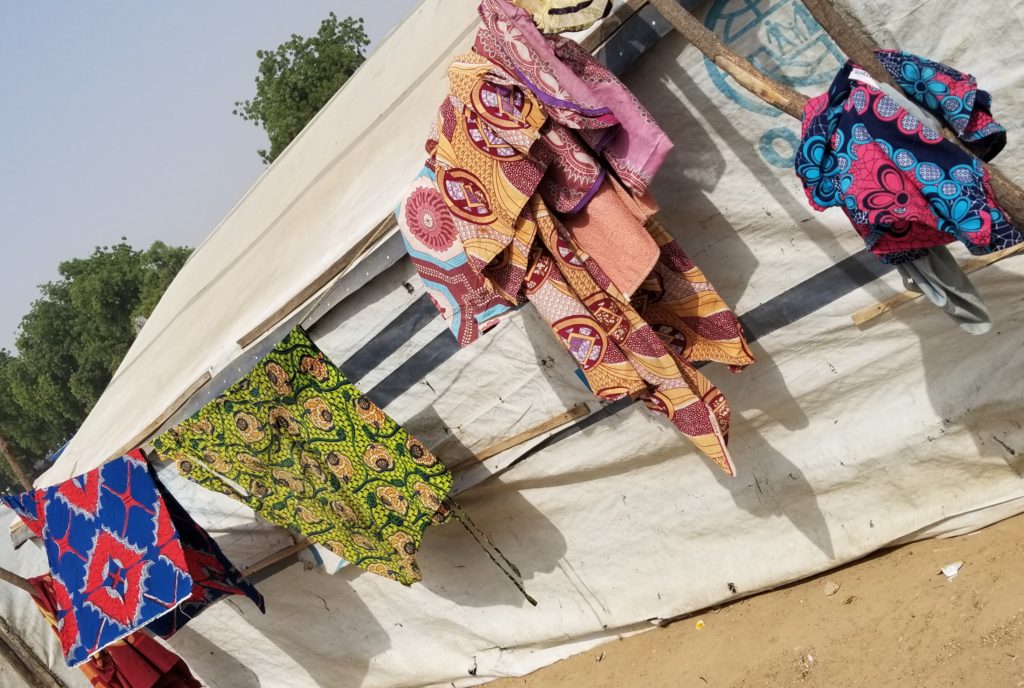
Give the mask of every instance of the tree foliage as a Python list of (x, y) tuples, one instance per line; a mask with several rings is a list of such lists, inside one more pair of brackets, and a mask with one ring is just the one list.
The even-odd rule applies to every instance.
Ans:
[(97, 247), (89, 257), (64, 261), (59, 266), (60, 279), (40, 286), (41, 294), (21, 321), (16, 340), (18, 355), (0, 349), (0, 433), (7, 438), (24, 462), (30, 464), (54, 450), (77, 429), (99, 397), (134, 340), (136, 318), (149, 315), (175, 275), (184, 264), (192, 250), (156, 242), (146, 251), (136, 250), (123, 241), (111, 247)]
[(316, 35), (308, 38), (294, 34), (274, 51), (256, 51), (260, 64), (256, 82), (256, 96), (251, 100), (236, 102), (234, 113), (264, 129), (270, 141), (270, 148), (257, 151), (260, 157), (267, 165), (277, 157), (365, 60), (365, 49), (370, 43), (364, 29), (363, 19), (349, 17), (340, 21), (333, 12), (321, 24)]

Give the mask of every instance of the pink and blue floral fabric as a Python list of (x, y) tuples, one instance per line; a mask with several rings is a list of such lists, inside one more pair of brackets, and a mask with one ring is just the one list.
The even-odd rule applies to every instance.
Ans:
[[(810, 100), (804, 111), (801, 144), (794, 163), (811, 205), (819, 210), (840, 206), (864, 239), (868, 249), (886, 263), (897, 264), (915, 260), (931, 248), (957, 241), (963, 242), (972, 254), (983, 255), (1024, 242), (1024, 236), (997, 203), (989, 184), (989, 174), (980, 163), (913, 115), (877, 86), (851, 61), (839, 71), (828, 92)], [(972, 76), (907, 52), (877, 51), (879, 59), (910, 99), (949, 125), (967, 147), (987, 162), (1005, 146), (1006, 132), (990, 115), (991, 99)]]

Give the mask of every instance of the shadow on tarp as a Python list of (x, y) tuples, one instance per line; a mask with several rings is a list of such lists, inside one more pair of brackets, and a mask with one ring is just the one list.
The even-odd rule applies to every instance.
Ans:
[[(832, 231), (816, 218), (804, 199), (794, 171), (791, 183), (784, 183), (778, 176), (778, 169), (771, 166), (762, 158), (755, 144), (734, 125), (686, 70), (673, 60), (658, 59), (653, 50), (636, 67), (663, 68), (663, 79), (684, 94), (685, 101), (678, 103), (678, 110), (659, 110), (654, 113), (671, 137), (680, 143), (676, 155), (682, 155), (688, 162), (695, 154), (699, 160), (708, 145), (717, 149), (719, 144), (706, 136), (698, 137), (694, 134), (704, 126), (685, 110), (687, 105), (699, 112), (708, 114), (707, 124), (737, 159), (763, 186), (763, 193), (772, 198), (783, 211), (795, 229), (806, 237), (796, 239), (801, 247), (813, 245), (830, 257), (845, 256), (849, 252), (838, 241)], [(666, 208), (686, 217), (695, 217), (689, 207), (690, 197), (680, 195), (678, 203), (682, 204), (677, 211), (672, 196), (663, 194)], [(687, 179), (702, 178), (687, 170), (691, 163), (679, 163), (683, 168), (675, 172), (666, 167), (661, 179)], [(744, 243), (741, 236), (730, 242), (727, 249), (731, 261), (738, 244)], [(701, 181), (701, 188), (713, 188), (718, 180), (713, 175)], [(734, 303), (742, 293), (734, 293), (730, 290), (722, 293), (729, 303)], [(766, 214), (766, 222), (778, 223), (780, 219)], [(670, 36), (665, 40), (683, 42), (678, 36)], [(721, 253), (722, 245), (716, 243), (715, 251)], [(793, 260), (792, 256), (780, 256), (780, 260)], [(788, 120), (795, 127), (799, 126), (795, 120)], [(737, 262), (737, 270), (744, 268)], [(674, 163), (671, 155), (668, 163)]]
[(222, 649), (218, 645), (190, 627), (186, 626), (175, 634), (171, 643), (176, 651), (185, 659), (193, 673), (200, 677), (209, 688), (260, 688), (262, 684), (255, 673), (236, 658)]
[[(652, 190), (661, 207), (659, 217), (664, 225), (678, 241), (681, 247), (702, 269), (727, 303), (734, 304), (742, 297), (759, 262), (740, 234), (716, 205), (707, 197), (727, 172), (727, 162), (718, 145), (707, 133), (702, 122), (681, 102), (673, 97), (668, 105), (655, 108), (654, 114), (670, 138), (677, 143), (665, 161)], [(728, 272), (715, 267), (721, 261), (705, 255), (709, 237), (715, 237), (713, 252), (719, 256), (727, 256)], [(644, 69), (648, 61), (642, 59), (637, 68)]]
[[(938, 426), (924, 429), (928, 442), (941, 441), (943, 435), (959, 426), (968, 431), (979, 451), (973, 456), (958, 457), (964, 461), (981, 461), (987, 456), (998, 455), (1006, 461), (1008, 469), (1018, 477), (1024, 477), (1024, 418), (1020, 398), (1003, 398), (998, 390), (1002, 388), (1009, 393), (1020, 388), (1019, 368), (1007, 365), (1015, 358), (1021, 359), (1021, 316), (1020, 277), (994, 265), (974, 274), (971, 281), (1001, 286), (1000, 291), (975, 284), (989, 306), (994, 326), (988, 334), (974, 336), (962, 331), (955, 322), (939, 308), (920, 298), (899, 308), (884, 318), (894, 318), (907, 327), (919, 338), (929, 403), (942, 420)], [(954, 250), (965, 256), (967, 252), (954, 246)]]
[(731, 478), (715, 468), (709, 467), (719, 484), (728, 491), (737, 507), (760, 519), (782, 517), (787, 519), (818, 549), (829, 558), (834, 557), (834, 548), (826, 519), (819, 505), (815, 490), (799, 467), (771, 445), (756, 428), (750, 427), (740, 412), (756, 407), (788, 430), (796, 432), (810, 425), (808, 417), (789, 391), (781, 372), (763, 347), (755, 343), (752, 347), (756, 360), (757, 389), (770, 390), (769, 396), (757, 405), (749, 404), (753, 395), (733, 394), (730, 399), (733, 415), (729, 448), (739, 472), (738, 478)]
[[(490, 481), (459, 496), (459, 504), (472, 521), (521, 572), (526, 590), (530, 592), (530, 580), (539, 574), (550, 573), (557, 569), (567, 550), (566, 540), (557, 527), (521, 495), (522, 488), (511, 489), (499, 481)], [(432, 593), (464, 607), (484, 608), (504, 605), (529, 608), (529, 603), (461, 524), (453, 519), (445, 525), (428, 529), (418, 559), (423, 576), (422, 585)]]
[(292, 565), (259, 581), (257, 587), (266, 599), (267, 615), (246, 614), (246, 622), (306, 672), (315, 684), (324, 688), (361, 685), (368, 672), (372, 659), (391, 648), (390, 637), (346, 578), (347, 570), (332, 576), (317, 570), (306, 571), (299, 565)]

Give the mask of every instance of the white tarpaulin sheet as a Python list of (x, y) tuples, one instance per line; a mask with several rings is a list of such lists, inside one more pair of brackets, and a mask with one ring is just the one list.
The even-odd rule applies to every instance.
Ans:
[[(1024, 510), (1024, 354), (1023, 261), (1009, 260), (972, 275), (997, 324), (989, 335), (971, 338), (926, 302), (910, 303), (861, 331), (849, 315), (903, 289), (894, 272), (874, 280), (858, 257), (863, 244), (838, 211), (818, 215), (809, 209), (790, 165), (798, 123), (760, 105), (706, 64), (698, 52), (674, 34), (656, 43), (625, 79), (678, 143), (654, 189), (664, 208), (663, 220), (756, 335), (757, 364), (737, 376), (716, 365), (704, 369), (728, 396), (735, 413), (730, 446), (740, 475), (732, 480), (717, 472), (668, 424), (633, 405), (556, 439), (458, 498), (477, 523), (520, 568), (538, 607), (530, 607), (456, 523), (428, 530), (420, 557), (425, 581), (408, 589), (350, 567), (332, 576), (294, 564), (259, 577), (268, 608), (263, 617), (246, 601), (217, 604), (170, 641), (209, 685), (216, 688), (459, 685), (530, 671), (604, 640), (650, 627), (650, 620), (673, 617), (835, 567), (899, 540), (967, 531)], [(311, 333), (334, 361), (357, 368), (356, 383), (422, 438), (459, 459), (589, 399), (569, 361), (534, 312), (525, 309), (469, 350), (451, 351), (438, 318), (414, 316), (424, 292), (407, 262), (400, 261), (318, 323)], [(133, 400), (159, 392), (168, 375), (153, 352), (175, 357), (231, 349), (239, 332), (273, 308), (322, 263), (265, 228), (268, 219), (255, 212), (248, 227), (229, 218), (191, 261), (157, 312), (168, 331), (189, 332), (185, 342), (153, 329), (135, 359), (148, 370), (145, 381), (111, 388)], [(980, 4), (941, 0), (857, 3), (854, 8), (879, 39), (971, 72), (994, 97), (994, 111), (1011, 135), (998, 164), (1011, 178), (1022, 179), (1024, 1), (1015, 0), (988, 14)], [(713, 0), (700, 14), (731, 47), (811, 94), (826, 89), (842, 58), (796, 1)], [(350, 242), (344, 218), (372, 224), (353, 196), (334, 197), (329, 154), (310, 170), (283, 158), (238, 207), (265, 201), (306, 213), (312, 224), (284, 224), (303, 241)], [(447, 23), (434, 23), (440, 2), (426, 2), (371, 59), (377, 89), (420, 93), (411, 75), (423, 72), (423, 42), (457, 43), (472, 17), (472, 3), (446, 3)], [(199, 514), (242, 567), (280, 548), (272, 531), (252, 526), (243, 509), (223, 518), (213, 509)], [(86, 449), (112, 446), (147, 422), (131, 416), (91, 427), (61, 470), (93, 461)], [(367, 165), (377, 157), (399, 156), (413, 174), (421, 149), (396, 151), (371, 132), (360, 154)], [(422, 131), (438, 100), (435, 92), (401, 102), (405, 125)], [(31, 642), (45, 642), (17, 590), (0, 589), (0, 610), (33, 627)], [(194, 289), (221, 273), (232, 298), (208, 303)], [(322, 116), (302, 137), (360, 138)], [(391, 203), (408, 181), (397, 177), (387, 188), (361, 190)], [(191, 506), (209, 497), (178, 481), (171, 487)], [(346, 89), (330, 106), (366, 118)], [(131, 409), (107, 394), (96, 413)], [(234, 265), (259, 258), (258, 277)], [(45, 640), (46, 659), (56, 663), (52, 639)], [(223, 315), (205, 319), (207, 305)]]

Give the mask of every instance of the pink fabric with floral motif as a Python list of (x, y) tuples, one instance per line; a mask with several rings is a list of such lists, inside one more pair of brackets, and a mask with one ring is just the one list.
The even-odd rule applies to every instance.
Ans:
[(514, 75), (541, 100), (552, 119), (572, 129), (576, 129), (591, 148), (606, 159), (619, 178), (638, 195), (645, 193), (673, 145), (651, 115), (626, 86), (578, 44), (565, 37), (546, 37), (538, 31), (530, 14), (506, 0), (482, 0), (479, 10), (483, 23), (476, 37), (476, 50)]

